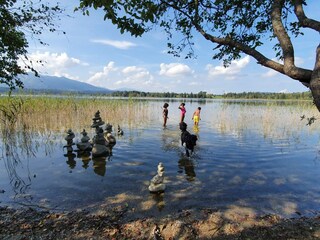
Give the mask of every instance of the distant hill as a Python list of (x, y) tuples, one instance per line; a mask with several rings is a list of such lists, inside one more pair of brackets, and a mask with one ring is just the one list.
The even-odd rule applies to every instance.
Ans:
[(33, 90), (37, 92), (49, 92), (58, 93), (65, 92), (88, 93), (104, 93), (104, 94), (113, 92), (112, 90), (100, 87), (98, 87), (82, 82), (70, 79), (63, 77), (47, 76), (43, 75), (39, 77), (37, 77), (32, 74), (26, 75), (21, 75), (20, 79), (24, 84), (24, 90), (29, 91)]

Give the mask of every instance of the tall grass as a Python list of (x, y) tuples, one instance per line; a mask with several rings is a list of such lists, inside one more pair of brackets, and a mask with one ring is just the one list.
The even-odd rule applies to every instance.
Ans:
[[(40, 145), (44, 148), (46, 155), (51, 153), (54, 148), (54, 141), (63, 142), (65, 138), (61, 137), (61, 133), (65, 133), (67, 129), (71, 129), (79, 135), (84, 128), (88, 132), (94, 133), (94, 129), (91, 128), (93, 116), (99, 109), (102, 120), (113, 125), (113, 131), (116, 131), (117, 125), (124, 126), (131, 128), (142, 124), (149, 119), (149, 110), (146, 102), (130, 100), (87, 98), (63, 97), (13, 97), (0, 97), (0, 124), (1, 140), (0, 144), (2, 156), (7, 171), (13, 188), (17, 194), (25, 192), (29, 185), (29, 181), (26, 181), (19, 176), (18, 171), (20, 165), (23, 165), (21, 160), (35, 155)], [(28, 180), (31, 180), (29, 175)]]
[[(284, 103), (274, 102), (266, 102), (258, 105), (253, 102), (240, 104), (232, 103), (221, 104), (214, 110), (214, 114), (210, 120), (213, 128), (223, 134), (229, 133), (240, 136), (247, 131), (253, 131), (266, 137), (273, 138), (281, 138), (300, 134), (302, 130), (306, 132), (312, 132), (317, 131), (319, 127), (320, 117), (317, 108), (313, 105), (311, 101), (306, 101), (291, 103)], [(314, 123), (307, 126), (308, 120), (311, 116), (316, 118)]]
[(2, 97), (0, 100), (0, 106), (6, 109), (11, 109), (12, 102), (18, 101), (23, 102), (20, 107), (19, 113), (12, 116), (8, 117), (7, 111), (2, 112), (2, 116), (12, 122), (16, 130), (17, 129), (21, 129), (26, 125), (31, 130), (40, 132), (51, 131), (64, 131), (70, 128), (80, 132), (83, 128), (90, 129), (95, 112), (100, 111), (100, 115), (103, 121), (110, 123), (115, 127), (118, 125), (124, 125), (141, 124), (141, 120), (148, 118), (148, 107), (144, 102), (132, 100), (86, 98), (81, 98), (67, 97), (63, 98), (53, 97), (32, 97), (14, 98)]

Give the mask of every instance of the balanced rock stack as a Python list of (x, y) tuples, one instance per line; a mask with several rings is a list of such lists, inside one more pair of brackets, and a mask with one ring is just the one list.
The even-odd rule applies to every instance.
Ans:
[(164, 183), (164, 167), (161, 161), (158, 165), (157, 170), (157, 175), (156, 175), (151, 179), (150, 184), (148, 188), (151, 193), (159, 193), (164, 192), (164, 191), (166, 187)]

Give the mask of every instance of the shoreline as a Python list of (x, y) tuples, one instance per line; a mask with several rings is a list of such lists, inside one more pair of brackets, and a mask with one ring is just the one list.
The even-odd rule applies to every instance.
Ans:
[(0, 207), (0, 238), (3, 239), (177, 239), (181, 240), (186, 239), (253, 239), (257, 240), (261, 239), (297, 239), (301, 240), (316, 239), (320, 239), (320, 216), (291, 218), (282, 218), (276, 215), (270, 215), (258, 216), (250, 214), (244, 210), (240, 211), (229, 211), (222, 212), (216, 209), (204, 209), (200, 211), (186, 210), (178, 212), (159, 218), (157, 216), (142, 218), (134, 218), (134, 213), (126, 206), (120, 205), (112, 208), (102, 207), (95, 212), (91, 212), (84, 210), (65, 212), (58, 212), (42, 211), (31, 208), (21, 208), (17, 209), (8, 207)]

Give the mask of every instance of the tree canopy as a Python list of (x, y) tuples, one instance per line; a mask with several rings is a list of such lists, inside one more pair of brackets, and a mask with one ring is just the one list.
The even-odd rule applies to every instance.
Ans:
[[(296, 65), (292, 38), (303, 36), (303, 27), (320, 32), (320, 22), (307, 16), (303, 8), (309, 0), (152, 0), (143, 1), (135, 0), (130, 1), (122, 0), (112, 0), (108, 1), (94, 0), (81, 0), (76, 10), (81, 10), (84, 14), (89, 15), (92, 9), (101, 9), (105, 12), (104, 20), (109, 20), (118, 27), (121, 33), (128, 32), (135, 36), (141, 36), (155, 27), (160, 25), (167, 34), (169, 53), (179, 57), (184, 52), (186, 58), (193, 57), (194, 36), (198, 34), (213, 44), (213, 59), (223, 60), (224, 65), (228, 66), (232, 60), (239, 59), (242, 52), (256, 59), (257, 63), (287, 76), (311, 88), (314, 97), (320, 96), (320, 90), (317, 95), (318, 82), (312, 88), (311, 79), (320, 82), (319, 75), (320, 63), (313, 69), (304, 69)], [(273, 51), (263, 52), (261, 47), (268, 39), (274, 44)], [(182, 36), (178, 44), (173, 37), (177, 31)], [(265, 54), (275, 53), (269, 57)], [(320, 106), (320, 98), (317, 106)]]
[[(17, 87), (23, 87), (23, 82), (17, 77), (21, 74), (24, 74), (28, 71), (33, 71), (37, 76), (37, 71), (32, 66), (32, 61), (29, 61), (27, 55), (27, 49), (29, 45), (27, 39), (27, 35), (37, 40), (42, 44), (46, 44), (38, 37), (46, 30), (53, 32), (57, 31), (56, 25), (55, 21), (63, 11), (58, 5), (50, 6), (41, 2), (41, 0), (35, 2), (31, 0), (25, 0), (21, 1), (13, 0), (0, 0), (0, 83), (5, 84), (10, 87), (11, 90)], [(19, 60), (25, 61), (23, 65), (19, 64)]]

